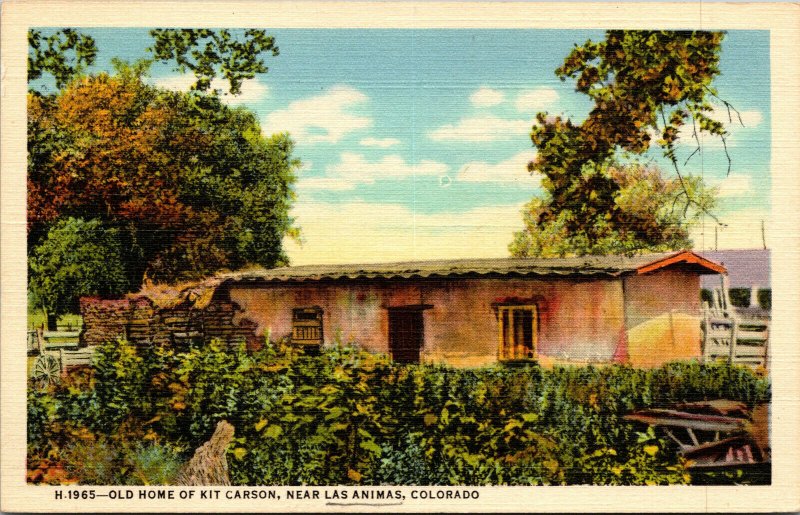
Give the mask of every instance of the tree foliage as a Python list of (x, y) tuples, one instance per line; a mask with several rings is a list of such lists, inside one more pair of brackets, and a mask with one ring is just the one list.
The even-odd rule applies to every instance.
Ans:
[(243, 80), (254, 78), (256, 73), (267, 73), (268, 69), (260, 55), (268, 51), (275, 57), (280, 53), (273, 37), (267, 35), (264, 30), (249, 29), (244, 31), (243, 37), (238, 38), (228, 29), (213, 30), (207, 29), (155, 29), (150, 32), (155, 44), (149, 49), (157, 60), (165, 62), (176, 61), (176, 71), (184, 72), (188, 70), (192, 71), (198, 79), (191, 89), (206, 91), (210, 89), (212, 80), (218, 75), (228, 81), (232, 95), (240, 93)]
[(28, 33), (29, 52), (28, 57), (28, 82), (41, 78), (44, 72), (51, 74), (58, 89), (62, 88), (77, 74), (87, 67), (93, 64), (96, 57), (97, 49), (94, 39), (90, 36), (79, 32), (74, 29), (66, 28), (55, 32), (45, 38), (40, 30), (31, 29)]
[[(165, 63), (172, 62), (176, 64), (175, 70), (182, 72), (191, 71), (197, 78), (191, 89), (205, 92), (210, 89), (212, 80), (219, 76), (228, 82), (230, 94), (239, 94), (244, 80), (254, 78), (256, 74), (267, 73), (268, 69), (261, 55), (268, 52), (275, 57), (280, 53), (274, 39), (263, 30), (249, 29), (242, 31), (203, 29), (154, 29), (149, 32), (155, 42), (149, 49), (154, 59)], [(94, 63), (97, 53), (96, 41), (89, 35), (72, 28), (64, 28), (44, 37), (41, 30), (31, 29), (28, 33), (29, 50), (28, 59), (28, 82), (38, 79), (46, 72), (53, 76), (57, 89), (62, 89), (73, 79)]]
[(28, 208), (29, 248), (37, 246), (50, 225), (62, 217), (75, 216), (101, 221), (105, 227), (117, 229), (126, 252), (124, 258), (129, 283), (133, 286), (140, 284), (145, 274), (155, 281), (170, 281), (200, 276), (222, 268), (236, 268), (251, 262), (269, 267), (285, 262), (281, 238), (294, 232), (288, 212), (293, 195), (291, 188), (298, 161), (292, 157), (293, 143), (286, 134), (263, 137), (256, 116), (246, 109), (231, 109), (212, 96), (167, 91), (143, 83), (140, 67), (122, 68), (117, 75), (101, 74), (75, 81), (55, 96), (28, 95)]
[(682, 198), (677, 204), (670, 199), (670, 206), (686, 211), (691, 207), (707, 211), (706, 197), (696, 193), (698, 181), (684, 179), (679, 170), (675, 147), (684, 126), (691, 123), (695, 140), (699, 143), (698, 132), (705, 132), (725, 139), (727, 132), (723, 124), (709, 116), (713, 108), (711, 98), (718, 98), (711, 84), (718, 72), (719, 56), (723, 33), (696, 31), (637, 31), (611, 30), (601, 42), (588, 41), (574, 48), (555, 73), (562, 80), (575, 79), (577, 91), (585, 94), (595, 103), (588, 116), (581, 124), (574, 124), (570, 119), (539, 113), (530, 137), (537, 150), (537, 157), (529, 165), (529, 171), (542, 174), (542, 185), (549, 196), (544, 203), (530, 206), (529, 214), (537, 213), (535, 223), (547, 227), (546, 232), (559, 227), (585, 241), (573, 252), (598, 251), (607, 245), (601, 242), (611, 233), (643, 235), (640, 241), (658, 247), (671, 236), (651, 235), (652, 220), (642, 228), (631, 227), (632, 215), (619, 200), (626, 183), (607, 171), (610, 164), (626, 155), (640, 155), (646, 153), (654, 143), (673, 164), (681, 187), (675, 194)]
[[(692, 206), (686, 211), (675, 208), (687, 188), (697, 203), (707, 210), (712, 209), (715, 203), (714, 191), (706, 189), (699, 177), (685, 177), (682, 184), (677, 178), (664, 178), (658, 168), (635, 163), (626, 165), (613, 164), (601, 167), (585, 166), (584, 174), (600, 174), (614, 184), (613, 208), (617, 213), (617, 223), (611, 223), (607, 211), (597, 210), (590, 214), (570, 209), (561, 209), (554, 217), (550, 215), (553, 202), (551, 197), (534, 197), (523, 209), (524, 229), (515, 233), (514, 239), (508, 248), (514, 257), (559, 257), (567, 255), (604, 254), (631, 254), (640, 251), (666, 251), (692, 247), (687, 229), (701, 217), (702, 210)], [(582, 230), (571, 229), (576, 217), (581, 217)], [(588, 209), (586, 205), (579, 208)]]
[(123, 264), (121, 243), (117, 229), (107, 229), (97, 220), (86, 221), (74, 218), (64, 218), (54, 224), (41, 244), (35, 248), (29, 259), (31, 274), (30, 284), (31, 292), (48, 314), (56, 316), (77, 310), (77, 299), (82, 296), (93, 295), (118, 295), (128, 290), (128, 284)]

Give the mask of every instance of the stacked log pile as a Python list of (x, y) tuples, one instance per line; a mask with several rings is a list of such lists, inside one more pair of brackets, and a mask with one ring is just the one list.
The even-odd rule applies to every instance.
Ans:
[(260, 346), (260, 338), (255, 336), (256, 324), (247, 319), (240, 319), (240, 310), (237, 305), (229, 301), (215, 300), (203, 309), (199, 309), (186, 302), (171, 307), (159, 308), (148, 297), (140, 296), (114, 300), (105, 300), (97, 298), (81, 298), (81, 312), (83, 319), (82, 345), (97, 345), (122, 338), (137, 344), (176, 345), (180, 346), (199, 341), (207, 343), (214, 339), (220, 340), (230, 345), (246, 344), (251, 350)]
[(85, 297), (80, 299), (80, 309), (83, 320), (83, 326), (79, 341), (83, 345), (96, 345), (108, 341), (113, 341), (126, 335), (126, 327), (129, 321), (131, 308), (129, 299), (109, 300), (102, 300), (96, 297)]
[(257, 325), (248, 319), (235, 320), (239, 311), (237, 304), (230, 302), (214, 301), (202, 313), (203, 334), (207, 340), (216, 339), (224, 340), (230, 344), (240, 344), (245, 343), (250, 348), (259, 344), (253, 339)]
[(154, 327), (154, 323), (157, 319), (155, 309), (151, 301), (145, 298), (136, 298), (132, 300), (128, 317), (125, 336), (130, 342), (145, 343), (152, 343), (155, 339), (157, 333), (153, 331)]

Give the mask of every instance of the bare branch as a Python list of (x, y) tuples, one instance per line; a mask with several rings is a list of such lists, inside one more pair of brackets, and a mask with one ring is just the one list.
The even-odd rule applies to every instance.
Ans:
[(696, 154), (701, 151), (701, 145), (698, 134), (694, 113), (692, 113), (693, 137), (697, 145), (694, 151), (689, 155), (685, 161), (683, 166), (686, 166), (691, 158)]
[(732, 161), (727, 148), (726, 139), (724, 136), (720, 136), (720, 137), (722, 141), (724, 150), (727, 160), (727, 170), (726, 177), (730, 175), (731, 169)]
[(696, 147), (693, 151), (687, 158), (685, 161), (683, 166), (686, 166), (691, 158), (700, 151), (700, 147)]
[(727, 109), (729, 117), (729, 120), (732, 124), (732, 117), (730, 113), (732, 109), (737, 115), (740, 125), (744, 126), (741, 114), (731, 103), (725, 100), (720, 97), (710, 88), (706, 85), (703, 85), (704, 89), (708, 91), (712, 96), (724, 104)]

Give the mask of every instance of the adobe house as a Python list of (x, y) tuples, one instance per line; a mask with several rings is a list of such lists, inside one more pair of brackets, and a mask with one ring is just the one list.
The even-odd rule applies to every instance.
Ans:
[[(219, 275), (203, 287), (182, 291), (182, 300), (170, 308), (159, 308), (140, 294), (116, 312), (117, 321), (109, 325), (105, 301), (86, 299), (84, 314), (84, 340), (98, 340), (116, 332), (137, 340), (146, 326), (145, 340), (155, 342), (191, 338), (223, 338), (232, 342), (241, 337), (255, 346), (267, 336), (273, 339), (286, 338), (300, 345), (355, 343), (370, 351), (387, 353), (400, 362), (442, 362), (457, 366), (477, 366), (505, 360), (535, 360), (543, 364), (629, 363), (636, 366), (657, 366), (668, 361), (701, 358), (700, 275), (726, 273), (723, 266), (688, 251), (627, 257), (615, 256), (548, 259), (495, 259), (428, 261), (359, 265), (300, 266)], [(105, 319), (103, 331), (92, 328)]]

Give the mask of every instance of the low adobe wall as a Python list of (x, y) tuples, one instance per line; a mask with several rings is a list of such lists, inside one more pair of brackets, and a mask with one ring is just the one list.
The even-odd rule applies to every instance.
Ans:
[(656, 367), (670, 361), (700, 359), (702, 354), (700, 279), (698, 275), (677, 270), (665, 270), (652, 274), (624, 278), (628, 363), (638, 367)]
[(323, 330), (325, 343), (356, 343), (373, 352), (388, 353), (389, 307), (409, 305), (429, 305), (423, 312), (423, 344), (421, 350), (421, 361), (459, 366), (482, 366), (498, 361), (498, 323), (493, 303), (513, 298), (528, 299), (539, 306), (539, 340), (536, 351), (540, 359), (562, 362), (578, 361), (595, 362), (622, 361), (617, 351), (624, 336), (623, 294), (621, 282), (618, 278), (443, 278), (438, 279), (370, 280), (282, 283), (231, 283), (222, 288), (230, 299), (242, 308), (247, 317), (257, 323), (257, 334), (279, 339), (291, 335), (293, 308), (320, 306), (323, 310)]
[(155, 305), (151, 299), (141, 296), (110, 300), (106, 300), (93, 297), (88, 297), (80, 299), (80, 307), (83, 320), (83, 329), (79, 339), (83, 345), (97, 345), (122, 338), (138, 344), (153, 344), (160, 345), (177, 343), (186, 340), (187, 335), (194, 335), (205, 342), (218, 339), (230, 345), (246, 343), (249, 348), (255, 348), (261, 345), (263, 338), (255, 336), (255, 323), (241, 317), (241, 310), (232, 302), (216, 299), (203, 309), (194, 308), (187, 302), (174, 307), (162, 308)]

